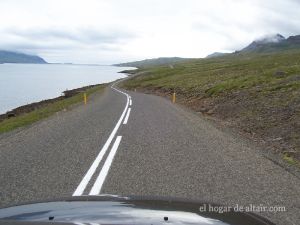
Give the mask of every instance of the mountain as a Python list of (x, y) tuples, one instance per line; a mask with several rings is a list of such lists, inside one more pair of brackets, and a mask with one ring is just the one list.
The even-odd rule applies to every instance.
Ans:
[(115, 66), (134, 67), (140, 68), (145, 67), (157, 66), (166, 65), (171, 65), (180, 62), (191, 60), (191, 58), (170, 57), (160, 57), (162, 58), (147, 59), (139, 61), (124, 63), (119, 64), (115, 64)]
[[(242, 53), (266, 53), (279, 52), (287, 50), (300, 49), (300, 35), (292, 36), (286, 38), (280, 34), (270, 35), (260, 39), (254, 41), (246, 47), (241, 50), (237, 51), (233, 53), (229, 53), (215, 52), (207, 56), (206, 58), (212, 58)], [(139, 68), (155, 66), (167, 65), (171, 66), (176, 63), (181, 62), (192, 60), (192, 58), (167, 57), (166, 57), (159, 58), (149, 59), (139, 61), (117, 64), (114, 65), (116, 66), (135, 67)]]
[(215, 52), (214, 53), (207, 55), (206, 58), (212, 58), (224, 56), (230, 53)]
[(26, 63), (39, 64), (43, 64), (47, 63), (44, 59), (38, 56), (34, 55), (30, 55), (22, 53), (15, 52), (9, 51), (0, 50), (0, 63)]
[(300, 48), (300, 35), (294, 36), (292, 36), (286, 39), (281, 35), (279, 34), (275, 34), (277, 35), (269, 36), (265, 37), (265, 38), (253, 41), (251, 44), (239, 51), (237, 52), (247, 53), (251, 52), (258, 53), (268, 53), (286, 50), (298, 48)]
[(285, 41), (288, 43), (292, 45), (300, 45), (300, 35), (295, 35), (297, 36), (291, 36)]

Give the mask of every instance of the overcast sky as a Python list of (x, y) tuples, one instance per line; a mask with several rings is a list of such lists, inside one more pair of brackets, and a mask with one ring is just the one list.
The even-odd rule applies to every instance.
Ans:
[(194, 57), (203, 57), (215, 51), (221, 51), (228, 52), (240, 49), (255, 39), (265, 35), (278, 33), (287, 36), (300, 34), (300, 1), (296, 0), (164, 0), (25, 0), (0, 0), (0, 49), (12, 50), (37, 54), (51, 62), (95, 63), (106, 64), (149, 58), (167, 56)]

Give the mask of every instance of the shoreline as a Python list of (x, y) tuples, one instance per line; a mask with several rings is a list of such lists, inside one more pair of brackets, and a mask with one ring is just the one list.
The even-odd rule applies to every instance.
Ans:
[(0, 122), (5, 121), (3, 120), (7, 119), (19, 116), (23, 114), (31, 112), (37, 109), (39, 109), (49, 104), (54, 103), (61, 100), (69, 98), (77, 94), (82, 93), (88, 89), (103, 85), (107, 85), (105, 84), (94, 84), (96, 85), (92, 85), (84, 86), (82, 87), (69, 90), (63, 91), (61, 96), (55, 97), (56, 98), (45, 99), (40, 101), (22, 105), (18, 107), (8, 111), (6, 113), (0, 114)]
[(86, 93), (87, 98), (89, 99), (90, 95), (94, 94), (97, 92), (102, 92), (110, 83), (104, 83), (102, 84), (90, 85), (70, 90), (64, 92), (64, 95), (55, 98), (42, 100), (43, 101), (36, 102), (18, 107), (5, 113), (0, 115), (0, 134), (11, 131), (15, 129), (29, 125), (46, 118), (60, 111), (65, 111), (74, 105), (81, 103), (83, 104), (84, 100), (83, 93)]
[[(26, 108), (31, 107), (35, 107), (43, 103), (47, 100), (45, 103), (50, 103), (56, 100), (60, 100), (60, 95), (66, 90), (75, 90), (77, 89), (91, 87), (96, 84), (107, 83), (112, 82), (118, 79), (125, 77), (120, 71), (127, 68), (123, 68), (109, 65), (83, 64), (69, 64), (47, 63), (41, 64), (19, 63), (4, 63), (0, 65), (6, 66), (0, 69), (4, 75), (0, 87), (3, 91), (3, 95), (4, 99), (1, 100), (0, 115), (0, 122), (8, 116), (8, 113), (11, 116), (18, 115), (20, 110), (28, 112)], [(35, 79), (34, 76), (39, 78), (34, 82), (35, 88), (31, 81), (29, 84), (28, 80)], [(77, 68), (71, 68), (74, 66), (79, 66), (81, 72), (77, 72)], [(19, 75), (25, 72), (22, 71), (26, 71), (26, 76)], [(47, 91), (44, 91), (42, 87), (47, 87)], [(39, 68), (39, 65), (43, 67), (46, 66), (45, 69)], [(66, 73), (66, 76), (61, 76), (61, 73)], [(70, 86), (70, 80), (74, 79)], [(22, 98), (18, 99), (19, 94)], [(47, 69), (52, 67), (53, 64), (53, 69)], [(6, 73), (10, 73), (9, 77)], [(88, 73), (86, 77), (84, 73)], [(52, 87), (48, 89), (48, 85)]]

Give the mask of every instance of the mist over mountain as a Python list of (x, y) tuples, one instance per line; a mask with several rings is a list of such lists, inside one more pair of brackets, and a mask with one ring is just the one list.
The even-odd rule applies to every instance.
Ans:
[(239, 51), (240, 52), (250, 52), (263, 53), (267, 53), (281, 51), (293, 49), (298, 48), (300, 48), (300, 35), (292, 36), (286, 39), (286, 38), (279, 34), (277, 34), (272, 36), (268, 36), (264, 38), (253, 41), (251, 44)]
[[(291, 36), (286, 39), (283, 35), (279, 34), (274, 34), (276, 35), (269, 35), (259, 39), (255, 40), (247, 46), (244, 48), (233, 53), (269, 53), (282, 51), (294, 49), (300, 49), (300, 35), (292, 36)], [(215, 52), (209, 55), (205, 58), (211, 58), (224, 56), (230, 54), (230, 53)]]
[(0, 51), (0, 63), (26, 63), (39, 64), (43, 64), (47, 63), (44, 59), (40, 57), (35, 55), (31, 55), (22, 53), (9, 51), (1, 50)]

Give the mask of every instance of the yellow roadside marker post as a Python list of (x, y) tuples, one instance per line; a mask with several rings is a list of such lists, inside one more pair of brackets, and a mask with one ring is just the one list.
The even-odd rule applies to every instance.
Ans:
[(172, 102), (175, 103), (176, 101), (176, 93), (174, 91), (172, 97)]
[(83, 96), (84, 100), (84, 103), (86, 106), (87, 102), (87, 96), (85, 92)]

